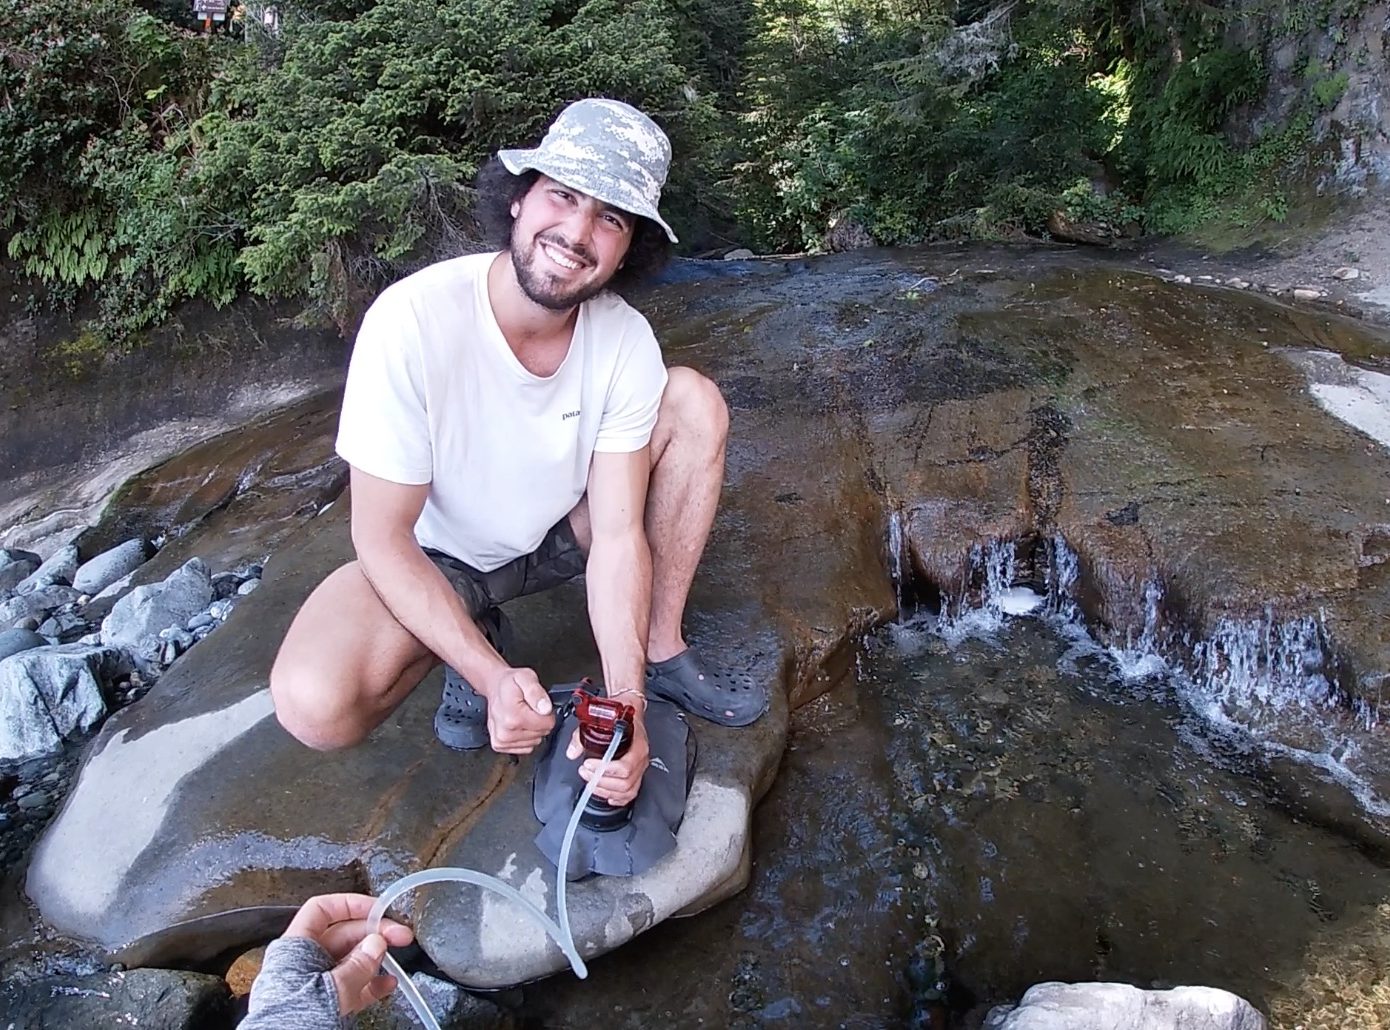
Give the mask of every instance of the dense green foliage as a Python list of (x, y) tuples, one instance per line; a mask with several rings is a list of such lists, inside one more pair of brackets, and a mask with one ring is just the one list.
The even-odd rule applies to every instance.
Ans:
[[(0, 227), (9, 255), (60, 301), (95, 295), (105, 331), (128, 334), (189, 297), (223, 304), (242, 291), (300, 298), (333, 311), (354, 288), (370, 289), (420, 263), (476, 245), (468, 182), (496, 148), (533, 142), (560, 107), (580, 95), (612, 95), (644, 107), (671, 132), (677, 156), (665, 207), (694, 249), (729, 240), (768, 250), (819, 249), (835, 243), (832, 227), (846, 225), (882, 244), (944, 237), (1045, 235), (1060, 216), (1111, 232), (1184, 232), (1217, 219), (1282, 218), (1285, 172), (1309, 148), (1312, 117), (1336, 104), (1348, 80), (1306, 63), (1307, 103), (1285, 124), (1247, 133), (1242, 117), (1268, 88), (1260, 52), (1234, 34), (1230, 5), (1141, 0), (1016, 0), (289, 0), (279, 34), (203, 37), (181, 26), (178, 0), (0, 0)], [(1286, 3), (1291, 15), (1315, 4)]]

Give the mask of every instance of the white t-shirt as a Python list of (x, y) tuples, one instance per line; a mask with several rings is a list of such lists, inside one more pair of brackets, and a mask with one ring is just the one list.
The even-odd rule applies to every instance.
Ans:
[(359, 470), (388, 481), (432, 487), (414, 530), (420, 545), (447, 553), (485, 572), (535, 550), (548, 530), (572, 509), (584, 494), (593, 452), (631, 453), (649, 443), (667, 376), (659, 347), (645, 317), (608, 292), (580, 305), (570, 349), (559, 369), (549, 377), (534, 376), (521, 365), (500, 331), (487, 294), (487, 275), (494, 253), (455, 258), (428, 267), (386, 288), (366, 313), (351, 359), (336, 445), (339, 455)]

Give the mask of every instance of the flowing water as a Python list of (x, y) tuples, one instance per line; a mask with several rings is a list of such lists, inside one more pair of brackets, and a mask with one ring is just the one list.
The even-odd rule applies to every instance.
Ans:
[[(1299, 819), (1265, 783), (1262, 751), (1226, 744), (1212, 713), (1244, 690), (1292, 704), (1294, 674), (1304, 678), (1306, 704), (1320, 706), (1303, 628), (1226, 636), (1196, 649), (1205, 695), (1177, 660), (1156, 652), (1157, 629), (1116, 649), (1100, 648), (1080, 628), (1066, 593), (1068, 555), (1057, 549), (1046, 601), (1011, 586), (1012, 547), (977, 556), (992, 585), (974, 608), (957, 599), (882, 630), (865, 643), (855, 680), (795, 714), (792, 742), (775, 786), (756, 816), (755, 865), (750, 890), (696, 919), (663, 923), (636, 945), (597, 961), (586, 984), (558, 977), (526, 990), (524, 1011), (545, 1026), (976, 1026), (989, 1004), (1008, 1001), (1041, 980), (1121, 980), (1144, 986), (1202, 984), (1232, 989), (1264, 1009), (1298, 1007), (1299, 979), (1325, 942), (1372, 919), (1390, 884), (1384, 864), (1349, 838)], [(933, 983), (942, 971), (948, 989), (940, 999)]]

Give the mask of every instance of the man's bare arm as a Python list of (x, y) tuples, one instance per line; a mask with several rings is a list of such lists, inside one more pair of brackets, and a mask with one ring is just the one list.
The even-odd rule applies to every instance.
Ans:
[(595, 453), (592, 460), (587, 495), (592, 539), (586, 570), (590, 617), (602, 664), (604, 681), (611, 696), (629, 690), (642, 695), (652, 583), (651, 557), (643, 525), (650, 464), (647, 448), (628, 454)]
[[(586, 571), (590, 620), (599, 651), (607, 694), (634, 706), (638, 713), (633, 744), (627, 755), (606, 773), (597, 793), (621, 805), (634, 799), (649, 760), (644, 721), (645, 703), (645, 661), (652, 582), (651, 557), (643, 525), (650, 464), (648, 448), (629, 454), (594, 453), (591, 464), (587, 496), (592, 538)], [(570, 745), (571, 758), (579, 754), (576, 743)], [(586, 763), (589, 772), (597, 763)]]
[(352, 538), (362, 572), (393, 617), (423, 645), (460, 673), (489, 703), (489, 728), (494, 750), (525, 754), (534, 748), (553, 726), (548, 696), (531, 670), (513, 669), (492, 648), (441, 571), (426, 556), (414, 536), (414, 527), (428, 494), (429, 485), (404, 485), (377, 478), (355, 468), (351, 470)]

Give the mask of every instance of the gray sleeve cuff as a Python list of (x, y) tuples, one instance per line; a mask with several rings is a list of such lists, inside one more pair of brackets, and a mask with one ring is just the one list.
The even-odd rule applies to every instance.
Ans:
[(330, 956), (317, 942), (303, 938), (279, 938), (268, 944), (262, 967), (252, 986), (248, 1015), (237, 1030), (344, 1030), (349, 1024), (339, 1013), (339, 1004), (335, 986), (328, 972), (334, 964)]

